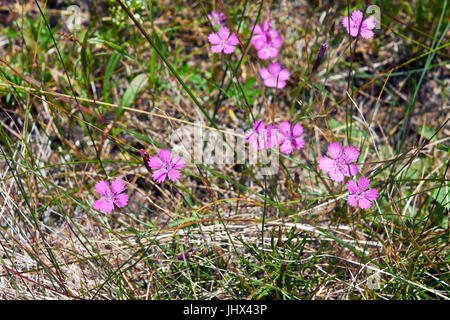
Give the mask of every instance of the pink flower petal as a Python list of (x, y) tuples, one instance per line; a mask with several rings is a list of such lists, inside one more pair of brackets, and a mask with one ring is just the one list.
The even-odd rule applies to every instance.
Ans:
[(280, 152), (285, 153), (283, 154), (288, 154), (292, 153), (293, 149), (292, 145), (290, 140), (287, 140), (281, 144), (280, 147)]
[(252, 43), (256, 50), (259, 50), (263, 48), (266, 44), (267, 40), (265, 35), (257, 35), (252, 37)]
[(377, 199), (378, 197), (378, 191), (374, 188), (372, 188), (364, 192), (363, 196), (367, 199), (372, 201)]
[(279, 144), (279, 137), (280, 135), (278, 130), (275, 126), (271, 125), (269, 125), (267, 129), (267, 148), (271, 148)]
[(259, 138), (256, 134), (252, 137), (253, 138), (248, 140), (252, 148), (256, 150), (260, 150)]
[(358, 180), (357, 184), (360, 191), (364, 191), (365, 190), (369, 187), (370, 181), (369, 179), (363, 176), (361, 176)]
[(111, 191), (116, 195), (123, 192), (125, 188), (125, 184), (120, 178), (116, 178), (111, 184)]
[(266, 130), (270, 136), (271, 135), (274, 133), (276, 133), (277, 129), (274, 125), (269, 125)]
[(110, 191), (110, 189), (109, 185), (106, 181), (102, 180), (100, 180), (100, 181), (96, 183), (95, 188), (96, 190), (100, 195), (105, 196), (109, 195)]
[(355, 194), (359, 192), (359, 189), (356, 183), (352, 180), (350, 180), (349, 182), (348, 180), (347, 186), (347, 190), (351, 193)]
[(353, 37), (357, 37), (359, 29), (359, 27), (351, 27), (350, 30), (350, 35)]
[(359, 200), (359, 207), (362, 209), (366, 209), (370, 208), (372, 204), (371, 201), (368, 200), (362, 197), (360, 197)]
[(346, 164), (341, 167), (341, 171), (345, 176), (350, 177), (354, 176), (355, 175), (359, 172), (357, 165), (353, 164)]
[(257, 143), (258, 138), (258, 134), (252, 130), (250, 129), (246, 131), (246, 140), (256, 148), (255, 143)]
[(270, 42), (271, 46), (276, 48), (280, 48), (282, 44), (282, 40), (280, 36), (279, 38), (278, 32), (276, 30), (272, 30), (268, 32), (268, 34), (271, 40)]
[(267, 33), (271, 28), (271, 22), (269, 21), (265, 21), (265, 23), (264, 21), (262, 25), (263, 27), (263, 31)]
[(260, 120), (258, 120), (254, 122), (253, 127), (255, 131), (259, 133), (260, 132), (263, 130), (264, 130), (265, 126), (264, 122)]
[(259, 35), (263, 33), (262, 29), (261, 29), (260, 25), (257, 24), (257, 26), (256, 24), (253, 30), (253, 35)]
[(292, 139), (292, 143), (296, 150), (300, 149), (304, 147), (305, 142), (304, 138), (300, 137), (299, 137)]
[(295, 137), (297, 137), (303, 134), (304, 133), (304, 129), (303, 129), (302, 125), (301, 125), (297, 123), (297, 124), (294, 125), (292, 129), (292, 135)]
[(350, 176), (355, 176), (359, 171), (359, 169), (357, 165), (353, 164), (352, 164), (348, 167), (350, 167)]
[(373, 37), (374, 36), (374, 32), (370, 30), (362, 29), (360, 35), (361, 33), (361, 36), (365, 39), (369, 39)]
[(220, 39), (224, 40), (228, 39), (229, 35), (230, 37), (230, 32), (228, 28), (227, 27), (223, 27), (221, 28), (220, 28), (218, 32), (218, 37), (219, 35)]
[(159, 183), (163, 182), (166, 178), (167, 174), (167, 170), (165, 169), (159, 169), (161, 170), (154, 171), (152, 175), (152, 179), (157, 182)]
[(149, 158), (148, 165), (149, 165), (151, 169), (160, 169), (164, 167), (165, 165), (165, 163), (157, 156), (152, 156)]
[(159, 153), (159, 156), (162, 161), (166, 164), (170, 163), (172, 155), (172, 152), (169, 150), (165, 149), (161, 149)]
[(116, 195), (114, 198), (114, 203), (117, 207), (121, 208), (127, 205), (128, 201), (128, 195), (124, 193), (123, 193)]
[(347, 30), (347, 32), (349, 32), (349, 28), (350, 20), (348, 16), (345, 16), (342, 20), (343, 27), (344, 26)]
[(272, 63), (269, 67), (269, 72), (273, 75), (277, 75), (281, 70), (281, 65), (277, 62)]
[(257, 138), (258, 134), (251, 130), (247, 130), (246, 133), (246, 137), (245, 137), (247, 141), (252, 142), (256, 140), (257, 140)]
[(328, 172), (330, 173), (329, 174), (330, 178), (336, 182), (342, 182), (344, 179), (344, 174), (340, 171), (336, 170), (332, 170)]
[(236, 46), (239, 42), (238, 38), (236, 34), (232, 34), (228, 39), (227, 42), (226, 40), (227, 45), (234, 46)]
[(290, 136), (291, 132), (291, 126), (289, 122), (285, 121), (279, 124), (278, 127), (279, 132), (285, 136)]
[(281, 70), (278, 76), (279, 81), (284, 81), (289, 79), (290, 75), (289, 71), (285, 69), (284, 69), (282, 70)]
[(259, 59), (264, 60), (265, 60), (276, 57), (278, 54), (278, 49), (270, 47), (265, 45), (261, 49), (257, 51), (257, 55)]
[(358, 202), (358, 196), (356, 195), (349, 195), (347, 198), (347, 200), (350, 206), (355, 207), (357, 206)]
[(113, 212), (114, 206), (112, 202), (113, 201), (109, 201), (104, 198), (102, 198), (100, 199), (95, 201), (93, 205), (94, 209), (107, 213)]
[(273, 78), (269, 78), (264, 80), (264, 84), (268, 87), (274, 88), (277, 87), (277, 80)]
[(320, 169), (327, 172), (334, 170), (335, 166), (335, 161), (326, 156), (323, 156), (318, 159), (318, 164)]
[(268, 143), (268, 132), (265, 130), (264, 130), (260, 132), (258, 136), (258, 142), (257, 140), (258, 146), (258, 148), (261, 149), (269, 148)]
[(372, 17), (368, 17), (368, 18), (364, 20), (362, 25), (362, 29), (366, 29), (371, 30), (376, 27), (376, 19)]
[(223, 53), (224, 52), (226, 54), (230, 54), (234, 52), (236, 48), (235, 46), (229, 45), (225, 44), (227, 45), (224, 45)]
[(279, 89), (283, 89), (286, 85), (287, 84), (286, 81), (282, 81), (280, 80), (279, 79), (277, 88)]
[(347, 163), (348, 162), (353, 162), (357, 161), (358, 158), (360, 153), (358, 149), (357, 148), (353, 146), (348, 146), (350, 147), (346, 147), (343, 152), (343, 156)]
[(334, 142), (330, 144), (328, 148), (328, 153), (331, 158), (336, 159), (340, 157), (341, 156), (343, 147), (342, 146), (339, 142)]
[(267, 79), (271, 78), (271, 75), (267, 69), (267, 68), (262, 67), (264, 68), (261, 68), (259, 72), (262, 79), (266, 80)]
[(222, 41), (219, 37), (217, 33), (212, 33), (208, 35), (208, 41), (212, 44), (216, 45), (222, 43)]
[(279, 89), (283, 89), (286, 85), (286, 82), (281, 80), (278, 80), (277, 86), (275, 86)]
[(175, 169), (179, 169), (183, 168), (183, 167), (185, 163), (184, 159), (183, 158), (179, 156), (175, 156), (172, 162), (172, 168)]
[(213, 26), (218, 26), (216, 25), (221, 24), (226, 17), (225, 17), (224, 13), (217, 11), (214, 10), (213, 12), (212, 10), (210, 14), (208, 14), (208, 17), (210, 21)]
[(173, 169), (171, 170), (169, 170), (168, 175), (169, 180), (174, 181), (175, 181), (180, 178), (181, 174), (179, 170)]
[(224, 47), (224, 44), (218, 44), (220, 45), (216, 45), (211, 47), (211, 51), (215, 53), (219, 53), (223, 51)]
[(352, 12), (351, 18), (355, 24), (359, 25), (358, 26), (358, 28), (360, 23), (361, 23), (363, 17), (363, 13), (359, 10), (357, 10)]

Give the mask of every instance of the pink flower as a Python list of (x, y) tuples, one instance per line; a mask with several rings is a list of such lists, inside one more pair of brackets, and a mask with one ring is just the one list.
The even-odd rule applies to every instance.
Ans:
[(265, 22), (262, 24), (262, 28), (257, 24), (254, 28), (252, 39), (252, 43), (256, 50), (259, 59), (264, 60), (277, 57), (280, 48), (282, 44), (282, 40), (279, 36), (277, 31), (271, 28), (271, 22)]
[(265, 123), (260, 120), (254, 122), (253, 129), (249, 129), (246, 133), (246, 139), (251, 145), (254, 149), (259, 150), (266, 148), (271, 149), (275, 144), (277, 140), (273, 138), (276, 136), (276, 130), (275, 126), (269, 125), (265, 130)]
[[(342, 21), (343, 26), (344, 26), (349, 34), (353, 37), (357, 37), (360, 28), (360, 33), (363, 38), (368, 39), (373, 37), (375, 32), (371, 31), (376, 25), (376, 20), (372, 17), (366, 18), (363, 22), (363, 14), (360, 10), (352, 11), (351, 18), (345, 16)], [(362, 21), (362, 26), (361, 24)]]
[(370, 180), (363, 176), (359, 178), (357, 184), (352, 180), (347, 183), (347, 188), (350, 193), (347, 199), (350, 206), (355, 207), (359, 204), (360, 209), (367, 209), (371, 207), (373, 201), (378, 198), (378, 193), (376, 189), (372, 188), (366, 191), (370, 184)]
[(269, 22), (265, 22), (261, 25), (263, 26), (262, 29), (260, 25), (255, 25), (254, 30), (253, 28), (253, 33), (251, 41), (255, 48), (257, 50), (262, 48), (266, 41), (266, 35), (269, 31), (271, 28), (271, 23)]
[(358, 168), (356, 164), (350, 164), (351, 162), (355, 162), (359, 156), (359, 151), (353, 146), (346, 147), (343, 151), (343, 146), (338, 142), (334, 142), (329, 145), (328, 150), (328, 154), (331, 158), (324, 156), (319, 158), (318, 162), (320, 169), (326, 171), (329, 175), (331, 179), (337, 182), (341, 182), (344, 180), (344, 176), (350, 177), (356, 175), (358, 172)]
[(279, 89), (281, 89), (285, 87), (286, 86), (286, 82), (289, 78), (290, 75), (288, 70), (284, 69), (283, 70), (278, 62), (275, 62), (270, 65), (268, 69), (263, 67), (260, 71), (260, 75), (264, 81), (264, 84), (268, 87), (275, 87)]
[(175, 156), (172, 161), (172, 152), (169, 150), (161, 149), (158, 156), (153, 156), (149, 158), (148, 164), (151, 169), (155, 170), (152, 175), (153, 180), (159, 183), (163, 182), (167, 176), (170, 181), (175, 181), (180, 178), (181, 174), (179, 170), (184, 166), (184, 161), (183, 157)]
[(217, 33), (213, 33), (209, 34), (208, 39), (213, 46), (211, 47), (211, 51), (215, 53), (219, 53), (223, 51), (226, 54), (230, 54), (234, 52), (235, 48), (238, 43), (238, 37), (234, 34), (230, 35), (229, 29), (225, 27), (221, 27)]
[(293, 148), (298, 149), (302, 149), (305, 143), (304, 138), (300, 137), (304, 132), (303, 128), (300, 124), (296, 124), (291, 127), (291, 124), (288, 122), (281, 122), (278, 127), (278, 131), (279, 133), (278, 137), (278, 141), (280, 145), (280, 152), (285, 154), (289, 154), (293, 152)]
[(114, 209), (114, 205), (120, 208), (126, 206), (128, 202), (128, 196), (124, 192), (125, 183), (119, 178), (114, 180), (111, 184), (111, 189), (107, 181), (101, 180), (95, 184), (95, 188), (98, 193), (103, 196), (101, 199), (95, 201), (93, 205), (94, 209), (107, 213), (109, 213)]
[(213, 27), (215, 27), (219, 25), (223, 25), (226, 18), (225, 14), (219, 11), (212, 10), (210, 14), (208, 14), (208, 17)]

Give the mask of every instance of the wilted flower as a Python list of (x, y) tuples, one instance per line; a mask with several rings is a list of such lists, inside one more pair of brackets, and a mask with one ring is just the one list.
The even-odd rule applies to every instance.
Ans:
[(324, 55), (327, 48), (327, 43), (325, 42), (323, 43), (322, 43), (321, 47), (320, 47), (318, 55), (312, 69), (312, 73), (314, 73), (317, 69)]
[(151, 171), (151, 169), (149, 165), (148, 164), (149, 156), (147, 152), (143, 149), (140, 149), (139, 153), (143, 160), (145, 166), (150, 173)]

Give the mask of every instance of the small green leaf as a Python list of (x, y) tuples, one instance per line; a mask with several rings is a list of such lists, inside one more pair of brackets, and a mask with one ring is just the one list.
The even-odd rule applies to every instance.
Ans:
[(148, 76), (144, 74), (140, 74), (134, 78), (131, 82), (127, 88), (125, 93), (123, 97), (122, 96), (121, 106), (128, 107), (130, 107), (133, 103), (136, 97), (136, 96), (143, 87), (145, 87), (148, 81)]
[(109, 98), (109, 87), (110, 79), (112, 76), (117, 65), (120, 60), (121, 54), (117, 52), (113, 52), (111, 55), (107, 65), (104, 77), (103, 96), (105, 101), (108, 102)]
[(440, 150), (447, 152), (450, 152), (450, 147), (447, 146), (443, 144), (438, 144), (437, 148)]
[(434, 190), (432, 194), (432, 198), (433, 197), (435, 201), (443, 206), (447, 206), (450, 201), (450, 197), (449, 192), (450, 192), (450, 188), (445, 186), (446, 185), (442, 185), (442, 187)]
[(90, 44), (91, 43), (98, 44), (104, 44), (115, 50), (127, 58), (137, 63), (137, 61), (128, 54), (127, 53), (123, 48), (116, 44), (112, 42), (98, 38), (93, 38), (89, 39)]
[(434, 139), (437, 137), (433, 135), (435, 135), (436, 131), (429, 127), (425, 125), (422, 127), (418, 127), (417, 130), (418, 134), (419, 134), (428, 140)]

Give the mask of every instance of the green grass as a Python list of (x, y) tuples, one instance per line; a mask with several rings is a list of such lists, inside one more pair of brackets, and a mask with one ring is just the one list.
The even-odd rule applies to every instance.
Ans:
[[(81, 29), (70, 31), (66, 25), (68, 1), (55, 9), (38, 0), (25, 5), (21, 2), (4, 8), (8, 18), (0, 33), (0, 247), (0, 299), (10, 299), (449, 299), (449, 176), (450, 157), (448, 99), (449, 28), (448, 1), (374, 1), (381, 11), (381, 27), (370, 40), (352, 40), (341, 25), (342, 17), (355, 9), (364, 10), (364, 2), (314, 2), (304, 6), (295, 1), (181, 1), (133, 1), (111, 0), (80, 3), (84, 19)], [(175, 148), (171, 136), (176, 129), (200, 127), (226, 138), (230, 145), (259, 119), (275, 124), (284, 121), (301, 123), (305, 130), (306, 147), (289, 155), (279, 155), (280, 167), (276, 175), (261, 177), (259, 167), (250, 163), (219, 165), (188, 160), (180, 180), (155, 184), (138, 153), (141, 148), (154, 155), (161, 148)], [(361, 172), (379, 192), (379, 198), (369, 210), (354, 209), (347, 204), (345, 183), (335, 183), (318, 168), (317, 161), (332, 140), (359, 147)], [(269, 63), (258, 60), (250, 40), (253, 26), (270, 18), (284, 41), (277, 60), (292, 76), (283, 90), (265, 87), (257, 71)], [(226, 11), (229, 28), (238, 33), (241, 41), (233, 55), (212, 54), (206, 37), (212, 31), (205, 15), (213, 9)], [(108, 215), (91, 207), (98, 196), (93, 185), (101, 179), (111, 181), (119, 176), (126, 182), (129, 205)], [(326, 41), (329, 47), (316, 73), (310, 73), (321, 44)], [(375, 275), (379, 285), (374, 288), (370, 285)]]

